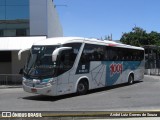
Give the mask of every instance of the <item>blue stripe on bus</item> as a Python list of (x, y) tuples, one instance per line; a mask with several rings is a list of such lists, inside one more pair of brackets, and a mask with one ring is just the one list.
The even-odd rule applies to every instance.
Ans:
[(124, 62), (120, 61), (105, 61), (107, 62), (103, 62), (101, 63), (106, 65), (106, 86), (110, 86), (115, 84), (120, 76), (121, 76), (123, 72), (129, 69), (130, 70), (134, 70), (138, 68), (140, 66), (141, 62), (139, 61), (122, 61)]

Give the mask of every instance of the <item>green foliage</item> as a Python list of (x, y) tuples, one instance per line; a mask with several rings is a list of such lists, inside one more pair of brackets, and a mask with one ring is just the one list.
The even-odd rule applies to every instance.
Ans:
[(134, 27), (131, 32), (127, 33), (124, 33), (122, 36), (120, 40), (122, 43), (136, 46), (152, 45), (156, 45), (160, 46), (160, 33), (158, 33), (154, 31), (153, 31), (149, 33), (146, 32), (146, 31), (139, 27)]

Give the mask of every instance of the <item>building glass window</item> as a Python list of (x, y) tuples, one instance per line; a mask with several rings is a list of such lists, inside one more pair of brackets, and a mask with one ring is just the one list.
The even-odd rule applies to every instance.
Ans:
[(16, 36), (26, 36), (27, 34), (27, 33), (26, 29), (17, 29), (16, 32)]
[(3, 30), (0, 30), (0, 37), (5, 36), (3, 34)]
[(5, 20), (5, 6), (1, 5), (0, 6), (0, 20)]
[(6, 0), (6, 5), (15, 6), (22, 6), (20, 5), (24, 6), (28, 6), (29, 4), (29, 0)]
[(29, 35), (29, 32), (25, 32), (25, 35), (24, 32), (25, 31), (29, 31), (29, 0), (0, 0), (0, 29), (3, 30), (3, 35), (4, 37), (11, 36), (23, 36), (21, 35), (19, 35), (19, 33), (22, 34), (22, 33), (18, 32), (18, 35), (17, 33), (17, 29), (26, 29), (24, 30), (23, 30), (23, 35), (27, 36)]
[(1, 57), (0, 62), (11, 62), (11, 51), (0, 51), (0, 55)]
[(27, 13), (29, 10), (28, 6), (7, 6), (6, 9), (6, 20), (10, 20), (23, 19), (28, 19), (29, 18), (29, 14)]
[(5, 0), (0, 0), (0, 6), (4, 6), (5, 4)]

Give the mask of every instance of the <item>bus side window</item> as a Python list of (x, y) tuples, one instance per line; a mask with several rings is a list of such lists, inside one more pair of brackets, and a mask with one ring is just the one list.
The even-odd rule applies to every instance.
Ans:
[(62, 51), (62, 52), (59, 57), (60, 57), (59, 60), (59, 74), (61, 74), (71, 69), (73, 66), (75, 60), (75, 56), (73, 52), (73, 50), (64, 50), (66, 51)]
[(101, 45), (87, 44), (85, 44), (84, 49), (81, 56), (80, 62), (81, 64), (84, 63), (89, 63), (91, 61), (103, 61), (105, 56), (105, 52), (103, 51), (105, 51), (105, 47)]
[(81, 64), (86, 64), (88, 61), (86, 57), (88, 57), (83, 53), (82, 53), (80, 61)]

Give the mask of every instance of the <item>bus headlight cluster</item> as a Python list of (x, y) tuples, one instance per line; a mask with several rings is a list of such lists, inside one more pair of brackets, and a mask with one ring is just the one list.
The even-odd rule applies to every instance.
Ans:
[(28, 80), (24, 77), (22, 78), (23, 82), (26, 82)]
[(54, 85), (56, 82), (56, 80), (52, 78), (48, 81), (49, 84)]

